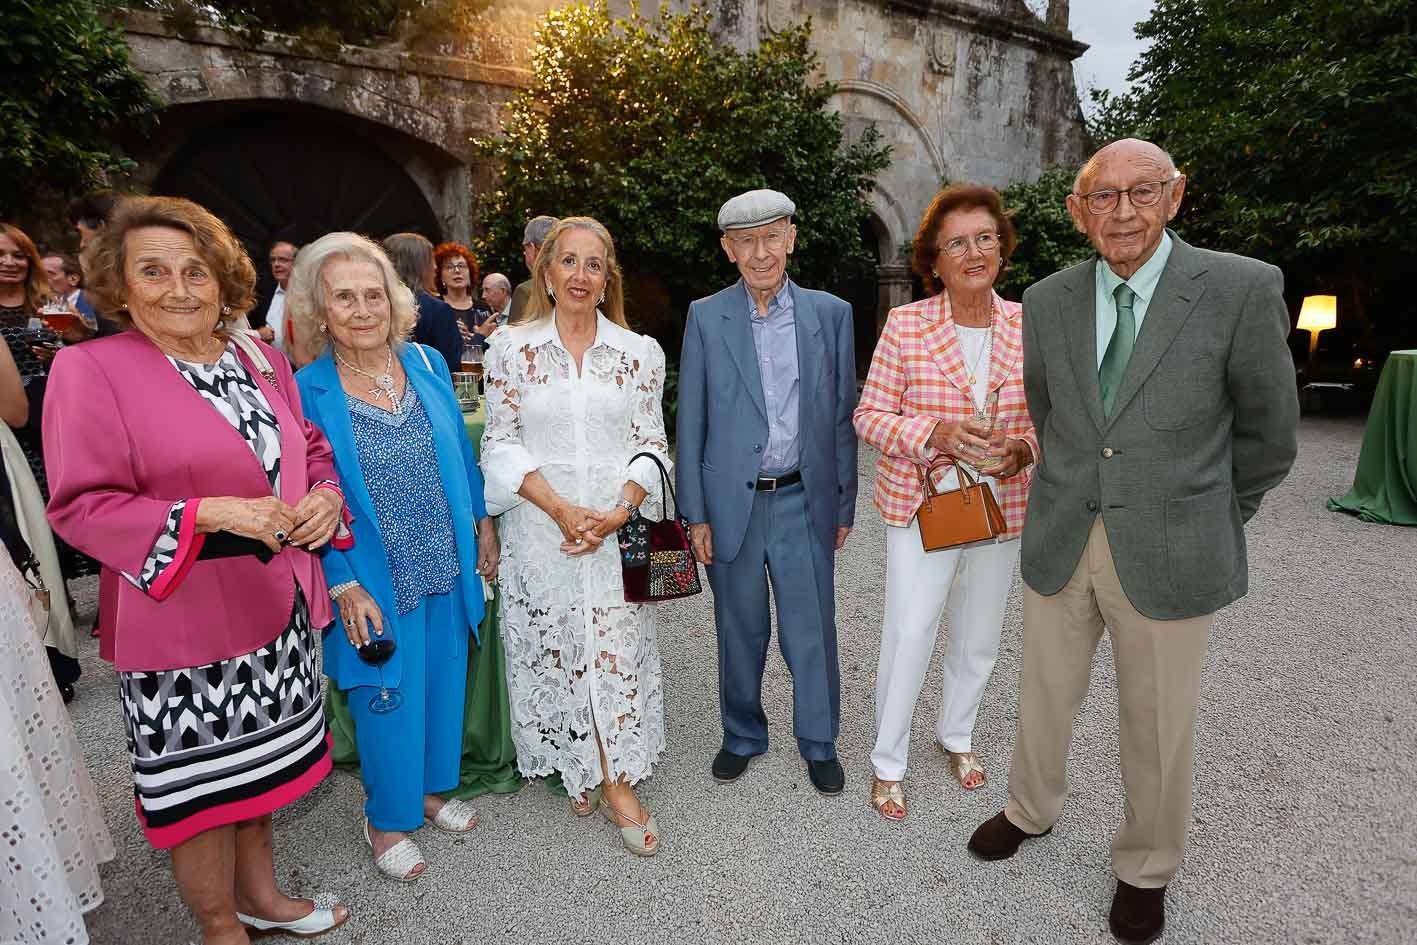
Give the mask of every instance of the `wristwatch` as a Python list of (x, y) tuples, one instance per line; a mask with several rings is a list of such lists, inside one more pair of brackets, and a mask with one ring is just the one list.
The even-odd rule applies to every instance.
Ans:
[(616, 507), (625, 510), (632, 518), (638, 510), (638, 507), (622, 496), (616, 503)]

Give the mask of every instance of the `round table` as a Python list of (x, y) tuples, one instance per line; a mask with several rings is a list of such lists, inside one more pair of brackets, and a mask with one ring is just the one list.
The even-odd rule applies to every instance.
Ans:
[(1329, 500), (1328, 509), (1357, 515), (1363, 521), (1400, 525), (1417, 525), (1417, 349), (1396, 351), (1390, 354), (1379, 381), (1367, 422), (1352, 489), (1342, 498)]
[[(467, 799), (487, 793), (507, 794), (518, 791), (524, 783), (517, 770), (511, 727), (505, 671), (505, 658), (499, 631), (499, 594), (494, 592), (479, 629), (480, 645), (469, 648), (460, 784), (443, 796)], [(325, 693), (325, 712), (333, 740), (333, 762), (343, 766), (355, 766), (359, 762), (352, 719), (348, 709), (347, 694), (328, 684)], [(480, 442), (485, 423), (485, 407), (481, 402), (476, 410), (463, 413), (464, 424), (475, 454), (480, 453)]]

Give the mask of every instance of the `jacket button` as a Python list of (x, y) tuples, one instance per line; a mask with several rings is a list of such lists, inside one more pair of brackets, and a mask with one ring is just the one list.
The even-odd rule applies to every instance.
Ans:
[(1091, 512), (1096, 512), (1099, 507), (1099, 503), (1095, 500), (1088, 500), (1086, 504), (1087, 510)]
[(755, 444), (753, 447), (753, 451), (756, 453), (760, 453), (762, 448), (760, 444)]
[(1114, 454), (1114, 450), (1110, 447), (1104, 447), (1101, 452), (1102, 458), (1112, 458)]
[(754, 483), (751, 481), (749, 481), (744, 484), (750, 490), (754, 488)]

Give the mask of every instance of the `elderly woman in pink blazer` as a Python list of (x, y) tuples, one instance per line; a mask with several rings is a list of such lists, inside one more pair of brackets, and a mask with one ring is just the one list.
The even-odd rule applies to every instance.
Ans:
[[(936, 295), (890, 311), (853, 419), (859, 436), (880, 450), (874, 502), (886, 523), (886, 598), (876, 693), (877, 736), (873, 752), (872, 806), (885, 818), (896, 821), (907, 816), (903, 785), (915, 705), (932, 655), (939, 621), (948, 602), (951, 639), (943, 660), (943, 692), (934, 738), (946, 755), (952, 777), (966, 790), (983, 785), (986, 774), (971, 744), (975, 718), (997, 654), (1005, 606), (1016, 568), (1029, 484), (1028, 468), (1037, 457), (1037, 443), (1023, 389), (1021, 305), (1001, 299), (992, 289), (1017, 240), (997, 192), (987, 187), (954, 185), (939, 193), (926, 211), (914, 243), (913, 267)], [(924, 551), (915, 516), (923, 500), (922, 468), (952, 459), (979, 469), (999, 502), (1007, 528), (998, 543)], [(951, 467), (940, 486), (957, 489), (956, 472)], [(994, 415), (992, 428), (978, 419)]]
[(49, 516), (55, 531), (105, 566), (101, 602), (102, 652), (117, 668), (140, 822), (152, 846), (171, 849), (171, 865), (182, 896), (200, 924), (205, 945), (243, 945), (251, 934), (279, 931), (315, 936), (344, 923), (348, 911), (282, 895), (273, 873), (271, 813), (312, 790), (330, 770), (329, 738), (322, 713), (313, 632), (333, 619), (327, 589), (313, 551), (333, 539), (342, 522), (343, 504), (327, 440), (305, 419), (289, 365), (269, 347), (226, 330), (251, 304), (255, 270), (226, 225), (195, 203), (172, 198), (130, 198), (84, 252), (89, 292), (102, 315), (127, 327), (123, 333), (59, 352), (50, 375), (43, 427), (51, 490)]

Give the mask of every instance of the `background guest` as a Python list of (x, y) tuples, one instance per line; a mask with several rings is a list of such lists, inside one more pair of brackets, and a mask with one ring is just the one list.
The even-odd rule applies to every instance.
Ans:
[[(456, 313), (458, 328), (465, 348), (472, 344), (485, 345), (485, 336), (478, 336), (477, 331), (489, 313), (475, 296), (473, 287), (477, 284), (480, 273), (475, 255), (464, 244), (448, 242), (437, 245), (435, 252), (436, 288), (443, 301)], [(453, 363), (449, 367), (458, 368), (459, 364)]]
[[(403, 882), (418, 879), (427, 868), (421, 851), (407, 835), (428, 821), (445, 832), (463, 833), (477, 825), (477, 812), (466, 802), (437, 797), (459, 784), (469, 633), (475, 636), (484, 612), (483, 577), (494, 579), (498, 561), (497, 534), (484, 506), (482, 481), (451, 384), (449, 368), (437, 351), (404, 343), (415, 319), (413, 296), (378, 245), (352, 233), (332, 233), (303, 250), (291, 281), (291, 314), (310, 336), (328, 340), (326, 350), (297, 376), (312, 421), (330, 436), (337, 471), (352, 495), (354, 545), (347, 550), (327, 549), (322, 561), (341, 620), (325, 635), (324, 666), (331, 681), (348, 693), (366, 794), (363, 831), (381, 873)], [(377, 667), (361, 661), (356, 648), (380, 637), (392, 638), (397, 646), (389, 662)], [(371, 708), (382, 686), (398, 688), (402, 705), (385, 713)]]
[[(248, 930), (318, 934), (344, 923), (348, 911), (282, 895), (274, 877), (271, 813), (311, 791), (331, 768), (311, 631), (332, 620), (324, 577), (312, 552), (332, 538), (343, 508), (328, 442), (304, 417), (290, 367), (274, 350), (249, 339), (244, 349), (227, 334), (227, 325), (251, 305), (256, 272), (236, 239), (222, 222), (198, 205), (177, 198), (128, 198), (85, 249), (84, 268), (97, 309), (129, 330), (65, 350), (57, 357), (45, 410), (45, 444), (53, 492), (48, 511), (54, 530), (123, 578), (105, 583), (100, 653), (116, 665), (133, 772), (137, 814), (150, 844), (169, 850), (176, 882), (208, 945), (245, 944)], [(224, 540), (232, 557), (204, 560)], [(114, 431), (123, 431), (125, 449), (112, 449)]]
[(609, 232), (591, 217), (572, 217), (555, 224), (531, 274), (536, 287), (523, 320), (495, 333), (487, 368), (488, 418), (481, 451), (490, 511), (502, 514), (503, 566), (502, 629), (518, 766), (528, 778), (559, 772), (576, 815), (590, 815), (604, 798), (603, 813), (620, 827), (623, 845), (638, 856), (655, 855), (661, 842), (657, 822), (636, 797), (632, 786), (649, 776), (664, 747), (663, 694), (653, 612), (648, 605), (625, 603), (619, 548), (613, 534), (649, 495), (662, 499), (661, 474), (653, 460), (635, 454), (650, 451), (669, 467), (661, 403), (666, 359), (657, 342), (626, 327), (622, 278)]
[[(524, 229), (523, 251), (525, 264), (529, 273), (533, 271), (537, 256), (550, 231), (558, 223), (557, 218), (551, 216), (541, 215), (533, 218)], [(534, 279), (530, 277), (516, 286), (511, 298), (509, 315), (510, 321), (516, 322), (521, 320), (531, 299), (531, 292)]]
[(299, 246), (288, 240), (277, 240), (271, 244), (268, 255), (268, 261), (274, 286), (269, 296), (262, 299), (250, 313), (248, 324), (258, 332), (261, 339), (289, 357), (295, 350), (293, 327), (287, 316), (287, 287)]
[[(972, 731), (982, 696), (996, 659), (1008, 594), (1013, 582), (1030, 478), (1019, 473), (1032, 463), (1037, 446), (1023, 391), (1021, 305), (1003, 300), (992, 288), (1016, 244), (1016, 234), (996, 191), (986, 187), (954, 185), (939, 193), (926, 211), (914, 241), (913, 269), (935, 295), (890, 311), (853, 419), (858, 435), (880, 451), (874, 501), (886, 524), (886, 596), (876, 688), (876, 726), (871, 803), (883, 817), (897, 821), (907, 815), (903, 789), (914, 709), (933, 652), (938, 625), (948, 600), (951, 632), (943, 666), (943, 694), (934, 737), (948, 757), (951, 774), (967, 790), (985, 783), (985, 772), (972, 748)], [(954, 459), (982, 470), (1002, 509), (1006, 530), (999, 543), (925, 552), (915, 515), (924, 497), (923, 473), (929, 464)], [(961, 486), (952, 467), (939, 484), (944, 491)]]
[(383, 242), (383, 247), (403, 283), (415, 293), (417, 318), (412, 333), (413, 341), (435, 348), (449, 365), (460, 365), (463, 345), (462, 336), (458, 328), (458, 313), (433, 294), (436, 290), (436, 271), (432, 243), (418, 233), (404, 232), (389, 236)]

